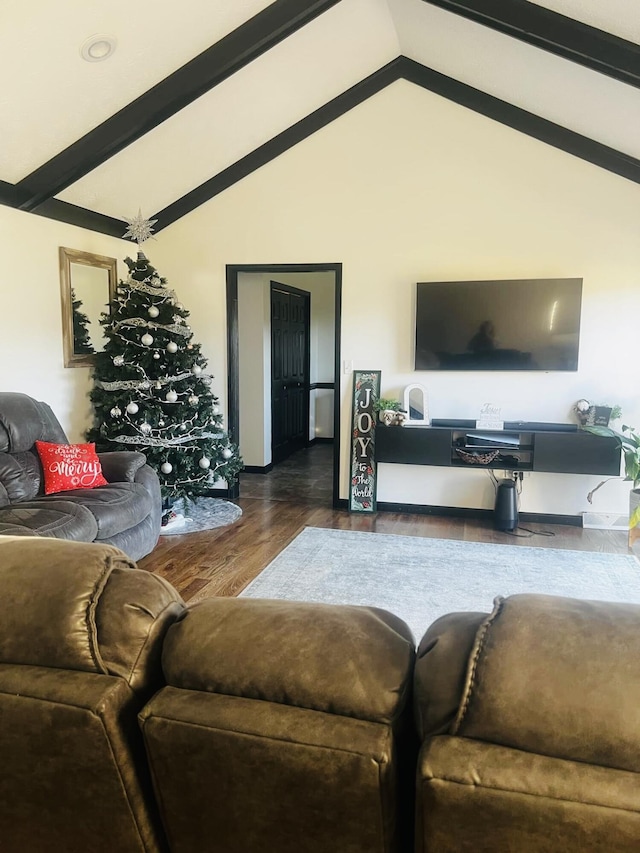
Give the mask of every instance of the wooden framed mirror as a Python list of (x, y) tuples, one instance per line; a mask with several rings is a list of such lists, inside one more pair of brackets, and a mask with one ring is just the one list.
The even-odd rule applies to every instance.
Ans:
[(65, 367), (78, 367), (91, 366), (94, 361), (94, 354), (103, 349), (105, 341), (102, 328), (99, 322), (101, 314), (109, 310), (109, 302), (115, 298), (117, 283), (117, 259), (63, 247), (59, 247), (63, 343)]

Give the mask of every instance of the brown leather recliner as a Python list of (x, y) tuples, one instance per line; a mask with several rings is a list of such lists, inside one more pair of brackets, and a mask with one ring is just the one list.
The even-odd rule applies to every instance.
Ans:
[(151, 788), (137, 714), (162, 681), (160, 657), (165, 631), (185, 609), (180, 596), (161, 578), (140, 570), (113, 546), (34, 538), (0, 536), (0, 839), (2, 853), (154, 853), (167, 849)]
[(176, 853), (385, 853), (409, 850), (412, 833), (416, 744), (410, 699), (415, 645), (407, 625), (392, 614), (372, 608), (264, 600), (218, 598), (196, 603), (168, 632), (163, 651), (163, 670), (168, 684), (145, 706), (140, 717), (154, 784), (171, 848)]
[(160, 537), (162, 498), (157, 474), (147, 463), (144, 454), (134, 451), (115, 451), (98, 454), (107, 484), (91, 489), (83, 488), (44, 495), (42, 467), (35, 446), (36, 440), (60, 444), (69, 444), (62, 427), (49, 406), (22, 393), (0, 391), (0, 535), (44, 536), (87, 542), (98, 541), (118, 547), (133, 559), (139, 559), (152, 551)]
[(626, 853), (640, 848), (640, 606), (598, 602), (539, 595), (517, 595), (497, 600), (492, 614), (460, 613), (444, 616), (431, 626), (420, 643), (415, 674), (415, 708), (422, 744), (417, 776), (417, 852), (422, 853), (497, 853), (562, 853), (566, 851)]

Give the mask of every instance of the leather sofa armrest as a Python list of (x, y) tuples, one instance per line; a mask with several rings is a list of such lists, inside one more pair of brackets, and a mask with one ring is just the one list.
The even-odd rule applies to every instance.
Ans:
[(109, 451), (98, 454), (104, 477), (109, 483), (120, 482), (134, 482), (136, 478), (136, 473), (142, 466), (146, 464), (146, 458), (143, 453), (136, 451)]
[(414, 676), (414, 706), (416, 725), (421, 741), (434, 735), (448, 733), (457, 715), (465, 686), (470, 656), (478, 630), (489, 614), (474, 612), (459, 612), (445, 615), (436, 620), (428, 629), (418, 647)]

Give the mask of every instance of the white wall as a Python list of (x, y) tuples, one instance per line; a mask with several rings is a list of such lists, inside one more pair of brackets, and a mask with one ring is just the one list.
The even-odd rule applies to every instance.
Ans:
[[(400, 80), (166, 230), (152, 255), (170, 277), (183, 276), (185, 302), (196, 299), (200, 335), (211, 349), (214, 363), (224, 363), (224, 264), (343, 262), (342, 358), (360, 369), (381, 369), (383, 394), (399, 394), (408, 383), (419, 380), (428, 388), (431, 417), (473, 418), (483, 401), (501, 401), (506, 419), (568, 421), (574, 401), (581, 397), (621, 404), (627, 420), (640, 424), (635, 365), (630, 357), (640, 300), (637, 278), (640, 267), (640, 187)], [(415, 284), (418, 280), (577, 277), (584, 278), (580, 366), (576, 373), (540, 374), (443, 374), (412, 371)], [(492, 491), (486, 473), (433, 468), (384, 466), (380, 471), (379, 500), (485, 507), (492, 506)], [(531, 475), (525, 482), (521, 510), (574, 514), (589, 508), (585, 495), (598, 481), (598, 477)], [(351, 373), (342, 375), (341, 497), (347, 497)], [(596, 494), (596, 502), (607, 511), (625, 512), (626, 488), (613, 482)]]
[[(192, 314), (190, 322), (215, 375), (214, 391), (226, 402), (225, 264), (343, 263), (342, 358), (358, 369), (381, 369), (384, 396), (398, 395), (407, 384), (418, 380), (428, 387), (430, 417), (473, 418), (483, 401), (502, 402), (505, 419), (567, 421), (576, 398), (621, 404), (625, 422), (640, 424), (634, 347), (640, 303), (640, 187), (400, 80), (167, 229), (144, 249)], [(580, 365), (576, 374), (463, 374), (412, 371), (415, 282), (421, 280), (580, 277), (584, 280)], [(75, 383), (65, 383), (64, 370), (48, 363), (53, 351), (61, 364), (60, 328), (48, 329), (57, 307), (57, 261), (48, 259), (45, 241), (89, 249), (70, 236), (46, 238), (44, 224), (24, 231), (22, 252), (12, 251), (4, 283), (13, 300), (13, 320), (3, 319), (2, 359), (22, 360), (12, 384), (34, 385), (68, 411), (74, 402)], [(485, 507), (493, 505), (486, 473), (411, 466), (380, 466), (379, 500)], [(533, 475), (525, 479), (521, 510), (573, 514), (589, 508), (585, 496), (600, 478), (587, 476)], [(351, 372), (341, 374), (341, 497), (347, 497)], [(596, 494), (596, 505), (604, 511), (625, 512), (627, 488), (612, 482)], [(41, 260), (22, 263), (21, 256), (34, 252)], [(41, 309), (33, 297), (45, 294), (47, 303)], [(52, 236), (65, 227), (51, 222)], [(92, 250), (115, 255), (102, 244)]]
[(50, 404), (72, 442), (83, 440), (83, 433), (92, 420), (91, 405), (87, 395), (92, 386), (89, 367), (65, 368), (63, 355), (61, 297), (58, 252), (60, 246), (117, 258), (119, 276), (127, 276), (128, 270), (122, 260), (128, 255), (135, 255), (136, 247), (131, 243), (45, 218), (0, 206), (0, 362), (2, 373), (0, 390), (26, 393)]

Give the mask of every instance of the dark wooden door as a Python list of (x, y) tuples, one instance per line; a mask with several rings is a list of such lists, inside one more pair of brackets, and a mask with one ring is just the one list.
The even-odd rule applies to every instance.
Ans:
[(276, 464), (308, 444), (309, 422), (309, 349), (310, 293), (271, 281), (271, 381), (272, 425), (272, 463)]

